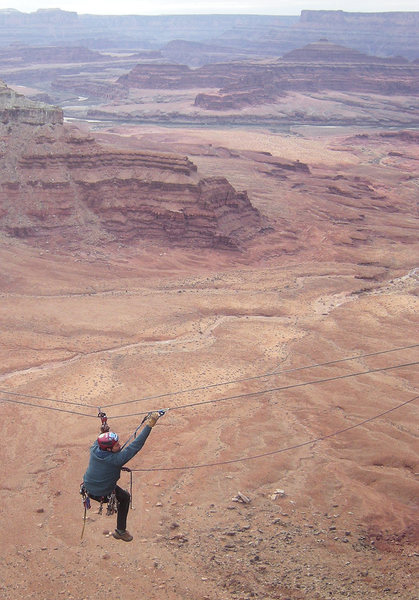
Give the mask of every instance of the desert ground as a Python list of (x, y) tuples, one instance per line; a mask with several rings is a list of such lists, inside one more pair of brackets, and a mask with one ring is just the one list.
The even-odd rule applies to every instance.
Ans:
[[(188, 155), (204, 175), (223, 175), (239, 190), (246, 190), (265, 220), (265, 228), (240, 251), (217, 251), (156, 246), (146, 240), (135, 245), (93, 246), (68, 253), (36, 247), (4, 236), (0, 239), (1, 268), (0, 401), (2, 436), (2, 500), (0, 586), (2, 599), (93, 600), (102, 596), (154, 600), (312, 600), (416, 599), (418, 555), (417, 502), (418, 495), (417, 244), (418, 144), (406, 134), (380, 136), (378, 130), (296, 127), (288, 133), (238, 129), (184, 129), (116, 124), (95, 128), (102, 143)], [(88, 462), (89, 448), (99, 431), (98, 406), (107, 413), (110, 426), (126, 441), (150, 409), (170, 408), (155, 427), (142, 451), (131, 461), (133, 505), (127, 520), (132, 543), (114, 540), (115, 516), (98, 515), (95, 502), (89, 511), (82, 540), (83, 508), (78, 489)], [(297, 160), (308, 165), (309, 173), (278, 167)], [(130, 489), (130, 475), (123, 473), (119, 484)]]

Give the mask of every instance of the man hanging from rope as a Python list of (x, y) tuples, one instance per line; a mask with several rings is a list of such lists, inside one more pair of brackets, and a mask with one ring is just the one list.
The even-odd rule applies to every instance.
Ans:
[(113, 534), (114, 538), (128, 542), (134, 538), (126, 529), (126, 524), (130, 501), (130, 494), (117, 485), (123, 466), (140, 451), (157, 421), (164, 411), (156, 411), (148, 414), (144, 421), (144, 426), (139, 435), (129, 445), (121, 448), (118, 435), (110, 430), (105, 417), (102, 421), (101, 433), (90, 449), (90, 459), (88, 467), (84, 475), (82, 487), (84, 488), (84, 492), (88, 497), (101, 503), (108, 503), (108, 509), (116, 497), (117, 505), (117, 527)]

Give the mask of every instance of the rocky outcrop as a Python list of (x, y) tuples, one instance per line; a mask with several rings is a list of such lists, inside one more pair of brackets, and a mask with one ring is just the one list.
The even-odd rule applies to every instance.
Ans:
[(201, 94), (196, 97), (195, 105), (206, 109), (217, 110), (227, 110), (233, 108), (241, 108), (247, 104), (257, 104), (264, 101), (272, 101), (286, 91), (317, 92), (326, 90), (344, 92), (382, 94), (386, 95), (401, 94), (415, 95), (419, 93), (419, 70), (418, 66), (403, 59), (387, 59), (368, 56), (356, 51), (331, 43), (325, 39), (291, 52), (278, 61), (262, 64), (251, 64), (247, 73), (238, 80), (232, 80), (215, 94)]
[(195, 97), (194, 106), (208, 110), (224, 111), (233, 110), (239, 110), (248, 106), (271, 103), (275, 101), (277, 94), (255, 87), (246, 91), (242, 91), (227, 93), (220, 92), (215, 94), (204, 93), (200, 93)]
[[(4, 85), (2, 96), (8, 97), (10, 109), (0, 108), (0, 147), (0, 229), (11, 236), (22, 238), (32, 243), (63, 247), (72, 247), (87, 243), (93, 244), (114, 242), (126, 244), (141, 241), (187, 247), (238, 248), (258, 231), (260, 224), (260, 215), (252, 206), (245, 192), (236, 192), (225, 178), (200, 178), (196, 166), (186, 157), (172, 154), (117, 150), (102, 147), (90, 136), (73, 127), (60, 125), (61, 112), (53, 107), (45, 108), (16, 95)], [(17, 100), (18, 107), (13, 104), (13, 99)]]
[(213, 65), (206, 65), (200, 68), (192, 69), (185, 65), (158, 63), (143, 63), (137, 65), (128, 73), (118, 78), (118, 83), (129, 88), (170, 89), (179, 89), (210, 88), (221, 87), (232, 82), (237, 82), (252, 69), (252, 63), (225, 63)]
[(281, 57), (281, 62), (308, 64), (347, 64), (366, 65), (371, 64), (392, 65), (405, 65), (409, 62), (402, 57), (384, 58), (365, 54), (354, 49), (330, 42), (326, 39), (321, 39), (317, 41), (306, 45), (304, 47), (295, 49), (285, 54)]
[(55, 91), (64, 92), (71, 94), (75, 94), (92, 99), (98, 98), (104, 101), (111, 101), (115, 99), (120, 99), (128, 97), (128, 89), (121, 85), (104, 81), (94, 81), (83, 75), (65, 75), (58, 77), (51, 82), (51, 89)]
[[(34, 87), (51, 94), (51, 88), (66, 91), (70, 90), (72, 94), (77, 93), (76, 87), (93, 85), (100, 89), (101, 97), (117, 97), (117, 90), (111, 89), (119, 87), (114, 84), (116, 76), (112, 74), (113, 70), (119, 74), (134, 67), (138, 61), (143, 59), (140, 53), (125, 53), (121, 55), (107, 54), (92, 51), (85, 47), (57, 46), (16, 46), (4, 48), (0, 48), (0, 79), (4, 80), (11, 84)], [(106, 93), (106, 87), (110, 88), (110, 92)], [(152, 54), (145, 54), (152, 59)]]
[(11, 124), (16, 123), (34, 125), (59, 124), (63, 122), (63, 113), (60, 108), (51, 106), (41, 102), (36, 102), (28, 100), (22, 95), (18, 94), (9, 88), (2, 82), (0, 82), (0, 122), (4, 124)]
[(419, 90), (419, 66), (402, 58), (386, 59), (363, 54), (355, 50), (331, 43), (326, 40), (321, 40), (290, 52), (281, 59), (273, 61), (254, 61), (214, 64), (192, 69), (185, 65), (142, 63), (138, 65), (127, 74), (118, 78), (118, 85), (129, 88), (158, 89), (191, 89), (220, 88), (217, 93), (205, 91), (199, 93), (195, 99), (195, 106), (214, 111), (238, 109), (248, 106), (274, 102), (278, 96), (288, 91), (315, 92), (326, 90), (346, 92), (382, 94), (417, 94)]
[(193, 80), (193, 72), (187, 65), (165, 64), (158, 64), (149, 63), (137, 65), (128, 73), (118, 78), (118, 83), (128, 88), (132, 87), (141, 88), (148, 88), (157, 89), (164, 88), (169, 89), (190, 87), (189, 81)]

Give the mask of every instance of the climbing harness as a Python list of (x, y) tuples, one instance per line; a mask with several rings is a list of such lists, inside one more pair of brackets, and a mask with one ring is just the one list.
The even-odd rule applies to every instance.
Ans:
[[(118, 502), (116, 497), (116, 493), (115, 488), (109, 496), (101, 496), (99, 500), (100, 503), (97, 515), (98, 513), (100, 516), (103, 512), (103, 504), (107, 502), (106, 516), (110, 516), (114, 514), (118, 511)], [(83, 525), (81, 535), (81, 539), (83, 539), (84, 532), (86, 523), (87, 512), (91, 507), (90, 498), (86, 489), (83, 482), (80, 485), (80, 494), (82, 497), (82, 503), (84, 507)], [(123, 470), (129, 470), (128, 468)]]
[(103, 511), (103, 504), (107, 502), (107, 507), (106, 516), (111, 516), (117, 512), (118, 501), (117, 503), (115, 488), (109, 496), (100, 496), (100, 504), (98, 514), (101, 515)]

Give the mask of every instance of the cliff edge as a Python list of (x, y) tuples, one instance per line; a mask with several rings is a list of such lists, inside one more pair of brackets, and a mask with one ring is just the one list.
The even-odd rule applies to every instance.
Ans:
[(224, 177), (200, 178), (195, 165), (186, 157), (173, 154), (136, 151), (124, 151), (101, 146), (90, 134), (84, 133), (74, 126), (63, 125), (61, 109), (26, 100), (1, 83), (0, 94), (0, 229), (7, 234), (37, 244), (51, 244), (63, 249), (83, 244), (130, 243), (146, 242), (185, 247), (238, 248), (259, 230), (260, 215), (250, 202), (245, 192), (237, 192)]

